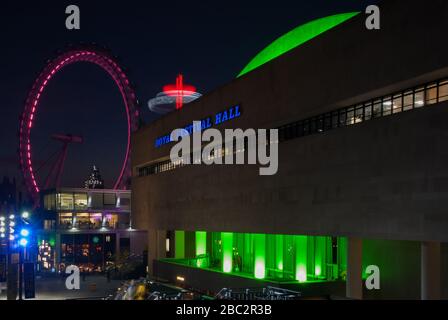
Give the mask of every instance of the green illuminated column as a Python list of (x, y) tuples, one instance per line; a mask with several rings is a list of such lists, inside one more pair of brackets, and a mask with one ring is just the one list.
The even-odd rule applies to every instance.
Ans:
[(323, 275), (325, 275), (325, 251), (326, 237), (319, 236), (315, 238), (315, 276), (319, 277)]
[(206, 254), (206, 245), (207, 233), (203, 231), (196, 231), (195, 235), (196, 249), (196, 256), (202, 255)]
[(181, 259), (185, 258), (185, 232), (183, 231), (175, 231), (175, 259)]
[(275, 239), (276, 241), (276, 268), (281, 271), (283, 271), (283, 235), (276, 235)]
[(232, 272), (233, 265), (233, 233), (223, 232), (221, 235), (222, 247), (223, 257), (222, 262), (223, 272), (229, 273)]
[(304, 282), (307, 281), (307, 251), (308, 237), (306, 236), (296, 236), (295, 238), (296, 252), (296, 267), (295, 276), (296, 280), (300, 282)]
[(264, 234), (255, 234), (254, 237), (254, 244), (255, 264), (255, 268), (254, 272), (255, 278), (259, 279), (263, 279), (265, 278), (265, 274), (266, 248), (266, 235)]
[(347, 271), (347, 238), (345, 237), (339, 237), (338, 240), (338, 264), (339, 276), (342, 273)]

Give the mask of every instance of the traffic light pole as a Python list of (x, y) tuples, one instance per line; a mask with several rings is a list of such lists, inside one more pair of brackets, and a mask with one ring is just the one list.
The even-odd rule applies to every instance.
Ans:
[(20, 248), (19, 251), (19, 291), (18, 289), (19, 300), (22, 300), (23, 278), (23, 253), (24, 248)]

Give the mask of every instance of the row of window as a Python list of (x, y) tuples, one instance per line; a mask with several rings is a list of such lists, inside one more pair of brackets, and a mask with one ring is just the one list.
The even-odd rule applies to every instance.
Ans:
[[(366, 102), (336, 110), (316, 116), (294, 122), (278, 127), (279, 139), (280, 142), (312, 134), (322, 133), (326, 131), (351, 125), (394, 114), (419, 108), (448, 100), (448, 79), (438, 81), (389, 95), (367, 101)], [(143, 167), (138, 168), (138, 177), (151, 175), (173, 170), (187, 165), (183, 163), (173, 163), (169, 160), (165, 160), (160, 162)]]
[(44, 195), (44, 208), (47, 210), (59, 211), (57, 210), (83, 210), (88, 208), (92, 208), (114, 207), (127, 209), (130, 205), (130, 195), (126, 194), (122, 194), (118, 195), (114, 193), (94, 193), (90, 194), (86, 193), (65, 192), (63, 193), (52, 193)]
[(374, 99), (352, 106), (340, 109), (279, 127), (279, 140), (283, 141), (312, 134), (321, 133), (333, 129), (339, 128), (390, 115), (441, 102), (448, 100), (448, 80), (443, 80), (400, 92), (395, 94)]

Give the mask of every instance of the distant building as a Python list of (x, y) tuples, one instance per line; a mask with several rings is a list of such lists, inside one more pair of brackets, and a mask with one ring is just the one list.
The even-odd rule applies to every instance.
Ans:
[(104, 189), (104, 181), (101, 176), (99, 169), (95, 166), (93, 166), (93, 169), (87, 180), (85, 180), (85, 188), (88, 189)]
[(88, 271), (103, 271), (107, 264), (114, 261), (119, 254), (127, 253), (135, 255), (142, 255), (146, 245), (146, 232), (141, 232), (131, 228), (131, 191), (122, 190), (67, 188), (61, 188), (42, 192), (43, 214), (41, 229), (38, 233), (38, 271), (52, 271), (63, 270), (67, 265), (74, 264)]

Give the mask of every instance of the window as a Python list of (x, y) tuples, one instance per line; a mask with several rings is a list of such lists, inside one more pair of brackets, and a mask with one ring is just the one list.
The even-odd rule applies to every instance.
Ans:
[(89, 213), (78, 213), (77, 215), (76, 213), (76, 218), (75, 227), (79, 229), (90, 229), (90, 224)]
[(414, 96), (414, 107), (417, 108), (422, 107), (425, 105), (424, 94), (424, 89), (423, 87), (416, 90)]
[(287, 125), (285, 128), (285, 139), (287, 140), (292, 139), (293, 135), (292, 129), (293, 129), (292, 125)]
[(87, 193), (75, 193), (74, 196), (75, 205), (75, 209), (86, 209), (88, 205), (87, 197)]
[(313, 134), (317, 132), (317, 127), (316, 118), (312, 118), (310, 121), (310, 134)]
[(73, 227), (72, 222), (72, 213), (60, 213), (59, 216), (59, 228), (64, 229), (70, 229)]
[(346, 124), (346, 109), (343, 109), (339, 111), (339, 127), (344, 127)]
[(44, 196), (44, 208), (47, 210), (56, 210), (56, 194), (52, 193), (54, 194), (49, 194)]
[(103, 227), (110, 228), (117, 228), (118, 218), (117, 214), (105, 214), (103, 220)]
[(440, 81), (439, 92), (439, 102), (447, 101), (448, 99), (448, 81), (442, 81), (441, 83)]
[(284, 127), (280, 127), (282, 128), (279, 128), (279, 140), (281, 141), (285, 141), (285, 132)]
[(413, 103), (414, 99), (413, 97), (413, 93), (412, 91), (408, 91), (404, 93), (403, 102), (403, 111), (405, 111), (409, 110), (413, 108)]
[(364, 109), (363, 105), (359, 105), (358, 107), (357, 105), (355, 112), (355, 116), (354, 123), (359, 123), (363, 121), (364, 121)]
[(324, 128), (324, 119), (323, 115), (317, 118), (317, 132), (323, 132)]
[(304, 135), (308, 135), (310, 132), (310, 128), (309, 119), (308, 119), (304, 121), (304, 125), (303, 129)]
[[(325, 130), (330, 130), (332, 127), (332, 115), (330, 113), (326, 113), (328, 114), (325, 114), (324, 123), (324, 130), (327, 131)], [(336, 122), (337, 124), (337, 121)]]
[(354, 108), (352, 107), (353, 108), (349, 108), (347, 109), (346, 118), (346, 125), (350, 125), (355, 123), (355, 119)]
[(103, 206), (103, 194), (99, 193), (90, 193), (91, 201), (90, 207), (93, 208), (102, 208)]
[(403, 96), (401, 94), (399, 95), (395, 95), (393, 98), (393, 110), (392, 110), (394, 114), (397, 113), (402, 112), (403, 104), (402, 100)]
[(51, 220), (45, 219), (43, 223), (43, 226), (44, 230), (49, 231), (51, 231), (55, 229), (55, 222), (56, 222), (55, 220)]
[(120, 207), (125, 208), (125, 207), (129, 207), (130, 205), (130, 198), (126, 196), (122, 195), (120, 197)]
[(102, 222), (103, 218), (101, 213), (91, 213), (90, 215), (89, 224), (90, 222), (89, 228), (92, 229), (100, 229), (102, 226)]
[(339, 112), (337, 111), (333, 111), (332, 114), (332, 128), (338, 128), (339, 116)]
[(115, 194), (108, 193), (104, 193), (104, 205), (107, 206), (115, 206), (116, 204), (116, 198)]
[(392, 106), (392, 101), (390, 96), (388, 97), (383, 98), (382, 103), (382, 115), (384, 116), (389, 115), (391, 114)]
[(74, 203), (73, 194), (69, 193), (63, 193), (57, 195), (58, 205), (58, 209), (63, 210), (73, 210), (74, 208)]
[(427, 86), (426, 85), (425, 94), (425, 101), (427, 105), (437, 103), (437, 88), (436, 84), (432, 84)]
[(364, 120), (367, 121), (371, 119), (372, 117), (372, 102), (367, 102), (369, 103), (364, 104)]
[(381, 117), (382, 113), (381, 102), (380, 98), (379, 100), (375, 100), (373, 104), (373, 118)]
[(303, 136), (303, 121), (299, 121), (297, 124), (297, 137), (299, 137)]

